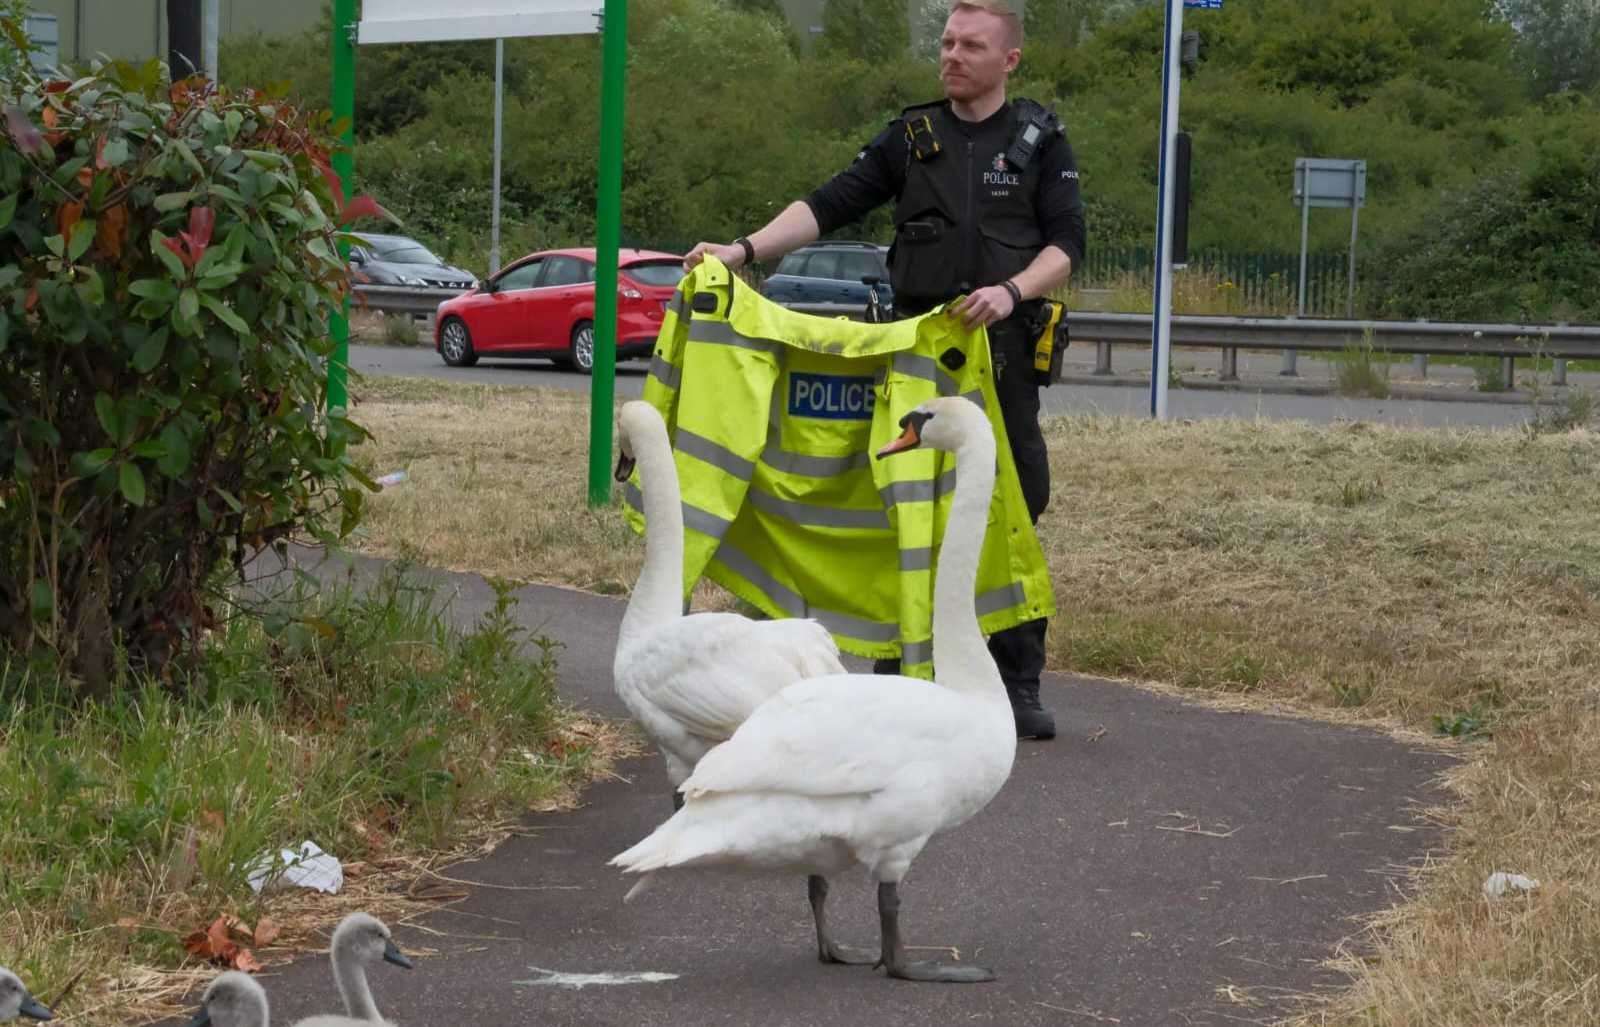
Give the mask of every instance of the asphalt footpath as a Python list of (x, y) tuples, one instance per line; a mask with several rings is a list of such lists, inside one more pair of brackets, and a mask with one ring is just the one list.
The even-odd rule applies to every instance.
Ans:
[[(1406, 869), (1444, 842), (1420, 812), (1444, 799), (1437, 782), (1452, 757), (1375, 732), (1291, 717), (1216, 709), (1127, 684), (1050, 674), (1042, 690), (1063, 731), (1051, 742), (1021, 742), (1011, 778), (987, 810), (929, 844), (902, 885), (902, 930), (914, 957), (977, 962), (997, 971), (997, 982), (969, 985), (900, 982), (866, 967), (825, 966), (817, 962), (804, 880), (696, 873), (667, 876), (631, 904), (621, 901), (632, 882), (604, 864), (671, 814), (669, 787), (658, 755), (632, 760), (586, 791), (576, 812), (527, 816), (524, 828), (487, 857), (447, 871), (472, 885), (468, 896), (395, 931), (400, 944), (431, 951), (409, 972), (380, 963), (370, 978), (382, 1013), (400, 1025), (560, 1024), (629, 1027), (1008, 1024), (1224, 1025), (1272, 1022), (1300, 996), (1327, 995), (1342, 982), (1326, 963), (1341, 945), (1361, 945), (1362, 918), (1402, 900)], [(516, 591), (519, 623), (559, 642), (559, 688), (567, 700), (602, 716), (624, 717), (609, 671), (624, 601), (560, 588), (529, 586)], [(265, 976), (275, 1023), (341, 1010), (325, 957), (309, 956)], [(828, 905), (837, 939), (876, 949), (875, 891), (863, 878), (836, 880)], [(493, 605), (493, 593), (477, 575), (416, 571), (449, 595), (452, 615), (468, 626)], [(296, 550), (294, 560), (326, 580), (370, 582), (383, 566), (377, 560)]]

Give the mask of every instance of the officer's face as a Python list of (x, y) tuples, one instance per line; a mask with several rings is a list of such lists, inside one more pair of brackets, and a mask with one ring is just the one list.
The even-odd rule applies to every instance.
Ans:
[(983, 96), (1002, 86), (1008, 74), (1015, 69), (1020, 58), (1020, 50), (1010, 45), (1007, 22), (1001, 17), (980, 9), (958, 8), (948, 17), (941, 41), (941, 78), (947, 97), (959, 101), (970, 101)]

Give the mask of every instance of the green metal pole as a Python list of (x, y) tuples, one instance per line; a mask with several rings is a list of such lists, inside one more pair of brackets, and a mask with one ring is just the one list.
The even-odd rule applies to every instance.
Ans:
[(591, 508), (609, 503), (616, 344), (623, 128), (626, 70), (627, 0), (604, 0), (603, 43), (597, 218), (596, 313), (591, 398), (591, 428), (588, 502)]
[[(333, 155), (332, 165), (347, 198), (352, 195), (354, 184), (353, 128), (355, 97), (355, 36), (357, 21), (357, 0), (333, 0), (333, 25), (331, 45), (332, 69), (332, 87), (331, 110), (334, 122), (345, 124), (340, 136), (343, 150)], [(347, 377), (349, 328), (349, 300), (347, 295), (339, 308), (330, 318), (330, 331), (335, 344), (328, 368), (327, 403), (329, 411), (348, 407)], [(342, 241), (339, 245), (340, 258), (348, 265), (349, 243)]]

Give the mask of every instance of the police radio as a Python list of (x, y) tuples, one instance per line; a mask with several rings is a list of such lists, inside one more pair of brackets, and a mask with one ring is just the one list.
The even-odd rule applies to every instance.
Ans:
[(1060, 121), (1055, 114), (1033, 101), (1018, 97), (1014, 102), (1017, 114), (1023, 118), (1023, 122), (1005, 156), (1007, 163), (1019, 171), (1026, 168), (1039, 148), (1061, 130)]

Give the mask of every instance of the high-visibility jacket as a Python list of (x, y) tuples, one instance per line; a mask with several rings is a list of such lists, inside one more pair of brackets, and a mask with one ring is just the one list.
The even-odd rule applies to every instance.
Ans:
[[(981, 552), (976, 597), (981, 629), (987, 634), (1055, 613), (1048, 570), (1018, 482), (995, 392), (986, 332), (968, 328), (939, 308), (912, 320), (875, 324), (798, 313), (766, 299), (710, 256), (683, 278), (663, 320), (643, 396), (663, 414), (672, 442), (683, 502), (685, 596), (703, 574), (772, 617), (814, 617), (832, 633), (842, 650), (870, 658), (900, 657), (904, 674), (931, 677), (933, 580), (958, 468), (954, 454), (921, 448), (878, 460), (872, 454), (900, 434), (899, 420), (921, 402), (939, 395), (964, 395), (985, 408), (996, 435), (998, 465), (988, 527)], [(635, 531), (645, 530), (636, 471), (624, 490), (625, 516)]]

